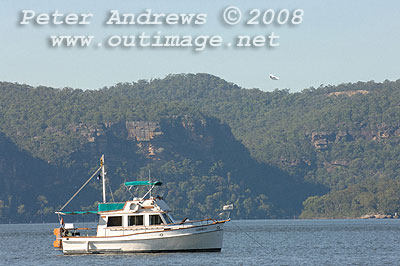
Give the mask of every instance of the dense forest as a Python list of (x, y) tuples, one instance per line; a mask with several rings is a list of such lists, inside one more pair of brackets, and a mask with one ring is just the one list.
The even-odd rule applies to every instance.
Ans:
[[(400, 80), (377, 83), (372, 81), (304, 89), (300, 92), (292, 93), (287, 89), (264, 92), (257, 89), (246, 89), (209, 74), (178, 74), (163, 78), (118, 84), (97, 90), (61, 89), (4, 82), (0, 83), (0, 222), (55, 221), (54, 211), (64, 203), (97, 167), (101, 154), (105, 154), (109, 180), (109, 200), (122, 201), (131, 196), (121, 184), (126, 180), (147, 179), (150, 172), (151, 177), (163, 181), (164, 185), (157, 191), (172, 207), (176, 217), (216, 217), (224, 204), (233, 203), (235, 207), (231, 217), (244, 219), (267, 218), (352, 218), (371, 213), (394, 214), (400, 210), (400, 178), (398, 164), (400, 157)], [(77, 209), (94, 209), (101, 198), (99, 182), (93, 181), (69, 207)]]

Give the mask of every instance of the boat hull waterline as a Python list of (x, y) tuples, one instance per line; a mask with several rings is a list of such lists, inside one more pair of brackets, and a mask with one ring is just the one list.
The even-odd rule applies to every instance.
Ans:
[(191, 228), (186, 228), (163, 231), (156, 231), (122, 236), (104, 237), (66, 237), (62, 239), (63, 254), (102, 254), (127, 253), (184, 252), (217, 252), (221, 251), (223, 238), (223, 223), (214, 224)]

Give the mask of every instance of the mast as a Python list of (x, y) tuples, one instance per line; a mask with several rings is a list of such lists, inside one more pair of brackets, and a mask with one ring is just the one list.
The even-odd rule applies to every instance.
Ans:
[(101, 172), (102, 177), (102, 181), (103, 197), (103, 203), (106, 203), (106, 190), (105, 186), (106, 182), (105, 177), (106, 173), (105, 172), (104, 157), (104, 153), (101, 158), (101, 168), (102, 174)]
[[(151, 183), (150, 174), (150, 169), (149, 172), (149, 185)], [(151, 189), (150, 190), (150, 199), (152, 197), (151, 193)], [(151, 185), (150, 187), (151, 188)]]

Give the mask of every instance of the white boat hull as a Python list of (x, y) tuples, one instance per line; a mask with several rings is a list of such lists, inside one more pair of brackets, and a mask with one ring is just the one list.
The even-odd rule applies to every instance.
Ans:
[(157, 252), (184, 252), (207, 251), (221, 251), (223, 238), (223, 223), (175, 229), (169, 230), (159, 230), (151, 232), (146, 232), (122, 236), (98, 237), (66, 237), (62, 238), (63, 254), (80, 254), (103, 253)]

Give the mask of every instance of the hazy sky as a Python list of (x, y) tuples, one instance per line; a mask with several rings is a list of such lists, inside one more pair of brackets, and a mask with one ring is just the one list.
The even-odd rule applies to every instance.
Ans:
[[(337, 84), (343, 82), (395, 80), (400, 78), (400, 1), (351, 1), (345, 0), (323, 1), (213, 1), (209, 0), (195, 1), (167, 1), (89, 0), (49, 1), (33, 0), (0, 0), (0, 80), (46, 86), (95, 89), (121, 82), (136, 81), (140, 79), (162, 78), (170, 73), (192, 73), (203, 72), (215, 75), (246, 88), (257, 88), (268, 91), (278, 88), (289, 88), (293, 91), (298, 91), (311, 86), (317, 87), (321, 84)], [(207, 47), (204, 51), (196, 52), (187, 48), (155, 48), (143, 47), (125, 48), (117, 47), (111, 48), (95, 45), (83, 48), (71, 48), (51, 47), (49, 39), (51, 35), (95, 35), (96, 44), (114, 35), (138, 35), (143, 32), (150, 35), (158, 34), (177, 35), (220, 35), (225, 40), (233, 40), (237, 35), (267, 36), (273, 32), (279, 36), (279, 46), (272, 48), (265, 47), (241, 48), (223, 46), (214, 48)], [(207, 13), (207, 23), (202, 25), (171, 25), (167, 26), (133, 25), (105, 25), (111, 10), (117, 10), (121, 13), (140, 14), (149, 8), (154, 13)], [(242, 12), (242, 21), (249, 20), (249, 10), (256, 9), (261, 10), (260, 23), (264, 10), (271, 9), (277, 13), (282, 9), (288, 9), (291, 13), (296, 9), (304, 9), (303, 21), (300, 25), (278, 24), (262, 25), (226, 25), (222, 18), (223, 10), (229, 6), (237, 6)], [(94, 13), (89, 25), (20, 25), (22, 10), (33, 10), (37, 13), (51, 13), (58, 9), (60, 13)], [(269, 72), (281, 78), (278, 82), (268, 78)]]

